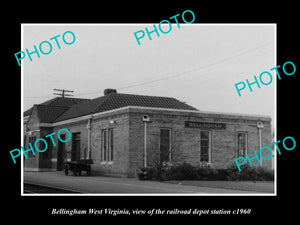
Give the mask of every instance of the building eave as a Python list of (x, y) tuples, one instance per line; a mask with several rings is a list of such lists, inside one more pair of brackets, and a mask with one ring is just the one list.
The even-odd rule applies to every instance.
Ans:
[(147, 107), (135, 106), (127, 106), (125, 107), (119, 108), (103, 112), (96, 113), (82, 116), (65, 120), (52, 123), (41, 123), (40, 122), (39, 127), (53, 127), (78, 122), (92, 118), (96, 118), (100, 116), (102, 116), (106, 114), (115, 112), (133, 109), (148, 110), (166, 111), (171, 112), (181, 112), (188, 113), (203, 114), (207, 114), (211, 116), (224, 116), (238, 119), (239, 118), (243, 118), (247, 117), (247, 119), (254, 120), (256, 120), (271, 121), (271, 117), (270, 117), (263, 115), (246, 114), (238, 113), (231, 113), (213, 112), (209, 111), (189, 110), (178, 109), (162, 108)]
[(145, 107), (131, 106), (127, 106), (125, 107), (119, 108), (103, 112), (96, 113), (70, 119), (56, 122), (52, 123), (40, 123), (39, 126), (42, 127), (51, 127), (58, 126), (66, 124), (78, 122), (83, 120), (87, 120), (91, 118), (96, 118), (103, 115), (110, 113), (127, 110), (131, 109), (135, 109), (154, 110), (168, 111), (175, 112), (179, 112), (196, 113), (200, 111), (196, 110), (187, 110), (175, 109), (163, 108)]

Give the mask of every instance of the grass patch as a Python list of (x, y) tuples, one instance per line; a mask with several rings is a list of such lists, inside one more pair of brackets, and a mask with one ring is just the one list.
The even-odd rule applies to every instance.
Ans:
[(174, 184), (187, 185), (203, 187), (218, 188), (228, 189), (246, 191), (250, 191), (262, 193), (274, 193), (274, 182), (272, 181), (256, 181), (258, 182), (250, 181), (212, 181), (192, 180), (179, 180), (181, 181), (175, 180), (170, 180), (166, 181), (163, 182), (165, 182)]

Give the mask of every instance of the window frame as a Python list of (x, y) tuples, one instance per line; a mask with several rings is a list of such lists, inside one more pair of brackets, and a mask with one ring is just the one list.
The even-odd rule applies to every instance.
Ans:
[(101, 144), (100, 159), (101, 162), (106, 162), (107, 160), (107, 129), (102, 129), (101, 132)]
[(102, 129), (101, 132), (101, 145), (100, 158), (100, 162), (103, 163), (113, 163), (114, 156), (113, 158), (114, 150), (114, 130), (113, 128), (110, 128), (106, 129)]
[(108, 146), (108, 162), (113, 162), (113, 158), (114, 146), (114, 130), (113, 128), (109, 128), (108, 131), (108, 138), (107, 136), (108, 140), (107, 144)]
[[(212, 131), (211, 130), (201, 129), (200, 132), (200, 139), (199, 143), (200, 147), (200, 152), (199, 156), (200, 158), (200, 162), (206, 163), (210, 163), (212, 162), (211, 157), (212, 159), (211, 155), (212, 143), (212, 139), (211, 141), (212, 133), (211, 135)], [(208, 140), (208, 151), (207, 155), (208, 157), (208, 161), (203, 161), (202, 158), (203, 157), (202, 154), (202, 143), (201, 145), (202, 137), (201, 132), (208, 132), (208, 139), (204, 139), (204, 140)], [(206, 145), (205, 147), (207, 147)]]
[(162, 138), (162, 130), (168, 130), (169, 132), (169, 144), (168, 157), (168, 161), (164, 161), (162, 162), (172, 163), (172, 129), (170, 128), (165, 127), (161, 127), (160, 130), (159, 148), (159, 152), (160, 156), (159, 156), (160, 158), (159, 159), (161, 162), (161, 154), (162, 140), (161, 142)]
[[(237, 139), (236, 146), (237, 144), (236, 152), (236, 156), (239, 157), (246, 157), (246, 156), (248, 152), (248, 132), (244, 131), (237, 131), (236, 136), (236, 141)], [(244, 155), (240, 155), (239, 142), (239, 134), (244, 134), (245, 136), (245, 148)]]

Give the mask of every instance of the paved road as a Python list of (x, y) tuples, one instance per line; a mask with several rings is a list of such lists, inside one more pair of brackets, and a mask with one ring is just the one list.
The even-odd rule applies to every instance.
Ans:
[(252, 192), (216, 188), (200, 187), (194, 186), (173, 184), (161, 182), (147, 181), (143, 181), (133, 178), (117, 178), (97, 176), (65, 176), (63, 172), (57, 171), (59, 172), (24, 172), (24, 182), (33, 184), (44, 185), (51, 187), (58, 188), (89, 194), (97, 193), (98, 194), (207, 194), (205, 193), (214, 194), (216, 193), (221, 194), (248, 194)]

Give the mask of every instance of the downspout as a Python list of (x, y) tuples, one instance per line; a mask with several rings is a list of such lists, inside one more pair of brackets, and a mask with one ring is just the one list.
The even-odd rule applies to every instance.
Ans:
[(91, 159), (91, 124), (92, 116), (89, 118), (88, 119), (87, 129), (88, 133), (88, 145), (87, 158), (90, 159)]
[(146, 169), (147, 165), (147, 122), (144, 122), (144, 166)]
[[(258, 131), (259, 129), (259, 149), (263, 148), (262, 147), (262, 132), (261, 131), (264, 126), (262, 122), (261, 121), (257, 123)], [(260, 156), (260, 166), (262, 166), (262, 160)]]
[[(263, 148), (262, 147), (262, 141), (261, 132), (261, 128), (257, 128), (259, 129), (259, 149)], [(260, 156), (260, 164), (262, 167), (262, 160)]]

